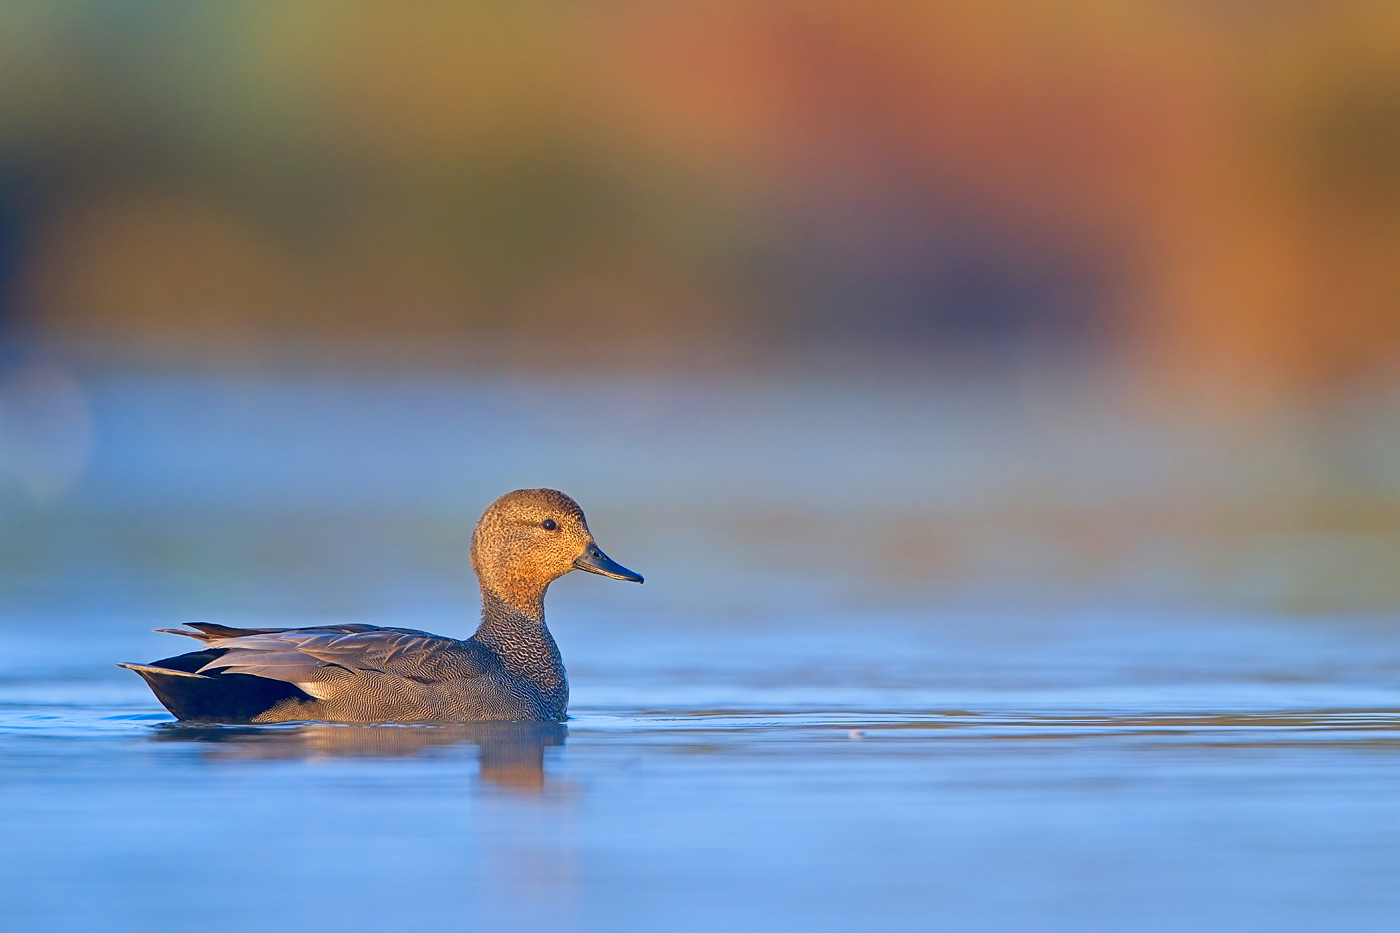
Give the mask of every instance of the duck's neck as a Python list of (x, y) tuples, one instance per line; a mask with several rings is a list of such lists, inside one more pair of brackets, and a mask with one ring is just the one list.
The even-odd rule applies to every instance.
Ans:
[(482, 622), (472, 639), (489, 648), (500, 657), (507, 670), (537, 685), (552, 696), (567, 698), (567, 682), (562, 659), (557, 646), (545, 623), (543, 612), (543, 588), (523, 599), (516, 598), (509, 601), (483, 586), (482, 593), (483, 605)]

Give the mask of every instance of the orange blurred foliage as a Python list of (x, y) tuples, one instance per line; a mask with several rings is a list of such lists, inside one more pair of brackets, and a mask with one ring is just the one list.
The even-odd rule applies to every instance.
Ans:
[[(834, 314), (856, 332), (940, 351), (966, 338), (956, 321), (991, 315), (980, 335), (1089, 342), (1173, 380), (1279, 390), (1339, 385), (1388, 370), (1400, 351), (1400, 7), (1376, 0), (1278, 4), (1037, 3), (783, 2), (664, 4), (621, 1), (594, 5), (397, 3), (216, 4), (2, 11), (0, 84), (4, 190), (21, 191), (17, 308), (45, 335), (74, 343), (257, 346), (285, 339), (622, 343), (642, 358), (700, 344), (756, 348), (760, 356), (802, 339), (832, 339), (815, 308), (829, 280), (839, 287)], [(1091, 287), (1075, 292), (1034, 269), (1087, 268)], [(957, 290), (969, 263), (990, 283)], [(1072, 310), (1042, 327), (1035, 318), (1068, 303)], [(1029, 282), (1003, 295), (998, 280)], [(879, 315), (892, 300), (911, 310)]]

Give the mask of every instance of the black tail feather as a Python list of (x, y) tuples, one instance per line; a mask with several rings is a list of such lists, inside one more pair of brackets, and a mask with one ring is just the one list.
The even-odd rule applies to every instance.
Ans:
[(210, 648), (191, 652), (150, 662), (150, 666), (164, 668), (192, 673), (198, 673), (201, 667), (226, 653), (228, 649), (224, 648)]
[[(179, 720), (230, 723), (247, 723), (285, 700), (313, 701), (312, 697), (293, 684), (247, 674), (212, 672), (196, 677), (184, 675), (198, 672), (201, 667), (225, 653), (227, 649), (206, 649), (156, 661), (150, 664), (131, 668), (145, 680), (158, 700)], [(172, 673), (164, 673), (157, 668), (167, 668)]]

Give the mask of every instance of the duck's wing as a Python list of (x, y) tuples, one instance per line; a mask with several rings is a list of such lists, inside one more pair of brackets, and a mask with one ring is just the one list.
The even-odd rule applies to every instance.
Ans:
[(356, 625), (357, 631), (346, 631), (349, 625), (323, 628), (294, 629), (209, 639), (209, 647), (225, 651), (199, 669), (198, 673), (222, 672), (248, 674), (295, 684), (315, 696), (320, 692), (314, 686), (343, 671), (389, 674), (424, 685), (472, 677), (483, 673), (489, 664), (479, 648), (470, 643), (414, 630)]

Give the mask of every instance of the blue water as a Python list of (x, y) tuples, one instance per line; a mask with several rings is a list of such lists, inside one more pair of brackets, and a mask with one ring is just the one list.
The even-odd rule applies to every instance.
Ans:
[[(1203, 511), (1293, 488), (1287, 433), (1262, 439), (1245, 455), (1150, 438), (1126, 447), (1114, 413), (1079, 411), (1080, 439), (995, 472), (999, 456), (1041, 449), (1023, 411), (992, 397), (874, 386), (866, 402), (829, 403), (812, 387), (759, 387), (745, 406), (734, 388), (613, 389), (614, 417), (561, 414), (555, 390), (497, 382), (421, 385), (84, 377), (93, 436), (61, 495), (29, 501), (17, 484), (4, 504), (0, 678), (0, 925), (7, 931), (322, 929), (779, 930), (1393, 930), (1400, 900), (1400, 615), (1375, 606), (1290, 608), (1299, 552), (1323, 564), (1341, 548), (1363, 566), (1390, 545), (1376, 533), (1247, 530), (1248, 545), (1150, 524), (1102, 546), (1060, 523), (1010, 519), (994, 504), (1030, 493), (1078, 513), (1117, 514), (1164, 501)], [(571, 674), (572, 718), (565, 726), (187, 727), (173, 723), (136, 677), (111, 664), (168, 655), (179, 642), (148, 630), (190, 619), (300, 626), (337, 618), (469, 634), (475, 609), (464, 553), (474, 515), (503, 487), (545, 482), (576, 493), (607, 552), (648, 576), (644, 588), (573, 574), (552, 588), (548, 615)], [(947, 442), (960, 452), (920, 473)]]

